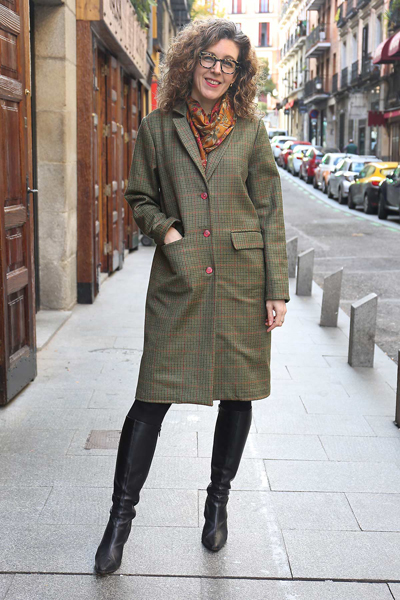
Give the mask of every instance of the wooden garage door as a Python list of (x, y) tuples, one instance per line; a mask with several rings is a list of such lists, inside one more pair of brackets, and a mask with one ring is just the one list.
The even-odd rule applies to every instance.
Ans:
[(32, 194), (29, 187), (32, 180), (32, 150), (30, 108), (29, 24), (28, 3), (21, 0), (0, 0), (0, 404), (5, 404), (36, 376), (36, 351), (35, 328)]

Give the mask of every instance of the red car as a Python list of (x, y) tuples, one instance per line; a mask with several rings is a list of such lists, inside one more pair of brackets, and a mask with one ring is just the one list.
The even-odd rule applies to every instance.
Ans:
[(304, 179), (307, 183), (311, 183), (313, 181), (315, 170), (321, 162), (322, 159), (325, 153), (320, 146), (316, 146), (309, 149), (305, 154), (302, 162), (300, 166), (299, 177), (300, 179)]
[(278, 159), (278, 164), (282, 167), (286, 169), (287, 169), (287, 163), (289, 155), (293, 152), (293, 150), (296, 146), (305, 145), (311, 146), (311, 143), (306, 141), (289, 141), (284, 144), (282, 151)]

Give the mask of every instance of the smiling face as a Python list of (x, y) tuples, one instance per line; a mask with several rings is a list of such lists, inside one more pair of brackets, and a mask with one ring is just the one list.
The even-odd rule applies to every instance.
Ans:
[[(209, 69), (202, 66), (199, 60), (193, 74), (193, 82), (191, 94), (194, 99), (198, 101), (206, 113), (209, 114), (217, 100), (226, 92), (230, 85), (235, 80), (237, 73), (229, 75), (222, 72), (220, 62), (216, 62), (215, 66)], [(233, 41), (226, 39), (221, 39), (215, 44), (206, 48), (205, 51), (214, 54), (218, 59), (231, 58), (238, 62), (239, 48)]]

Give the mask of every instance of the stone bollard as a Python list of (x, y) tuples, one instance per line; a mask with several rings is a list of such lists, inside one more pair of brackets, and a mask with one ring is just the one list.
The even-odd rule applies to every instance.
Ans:
[(314, 249), (312, 248), (298, 255), (297, 268), (296, 295), (305, 296), (311, 296), (312, 290), (313, 273), (314, 261)]
[(373, 367), (375, 343), (375, 337), (377, 313), (377, 307), (378, 297), (374, 292), (351, 304), (350, 329), (348, 363), (354, 367)]
[(337, 325), (342, 281), (343, 267), (336, 272), (324, 278), (323, 293), (321, 312), (320, 325), (326, 327), (336, 327)]
[(398, 363), (397, 384), (396, 405), (396, 413), (395, 420), (396, 426), (400, 428), (400, 351), (399, 349), (398, 356)]
[(287, 249), (288, 265), (289, 274), (289, 278), (295, 278), (296, 274), (296, 266), (298, 246), (298, 237), (294, 237), (288, 240), (286, 245)]

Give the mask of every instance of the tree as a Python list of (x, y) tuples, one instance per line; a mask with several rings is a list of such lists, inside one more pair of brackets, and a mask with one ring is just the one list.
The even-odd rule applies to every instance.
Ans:
[(140, 25), (143, 30), (149, 25), (149, 15), (153, 6), (157, 6), (157, 0), (130, 0), (134, 8)]
[(198, 17), (205, 17), (209, 16), (224, 17), (225, 15), (225, 9), (219, 7), (216, 0), (189, 0), (190, 15), (192, 20)]
[(269, 62), (268, 58), (259, 58), (260, 67), (259, 82), (258, 81), (259, 90), (260, 94), (266, 95), (273, 92), (276, 88), (276, 86), (271, 77), (270, 72)]

